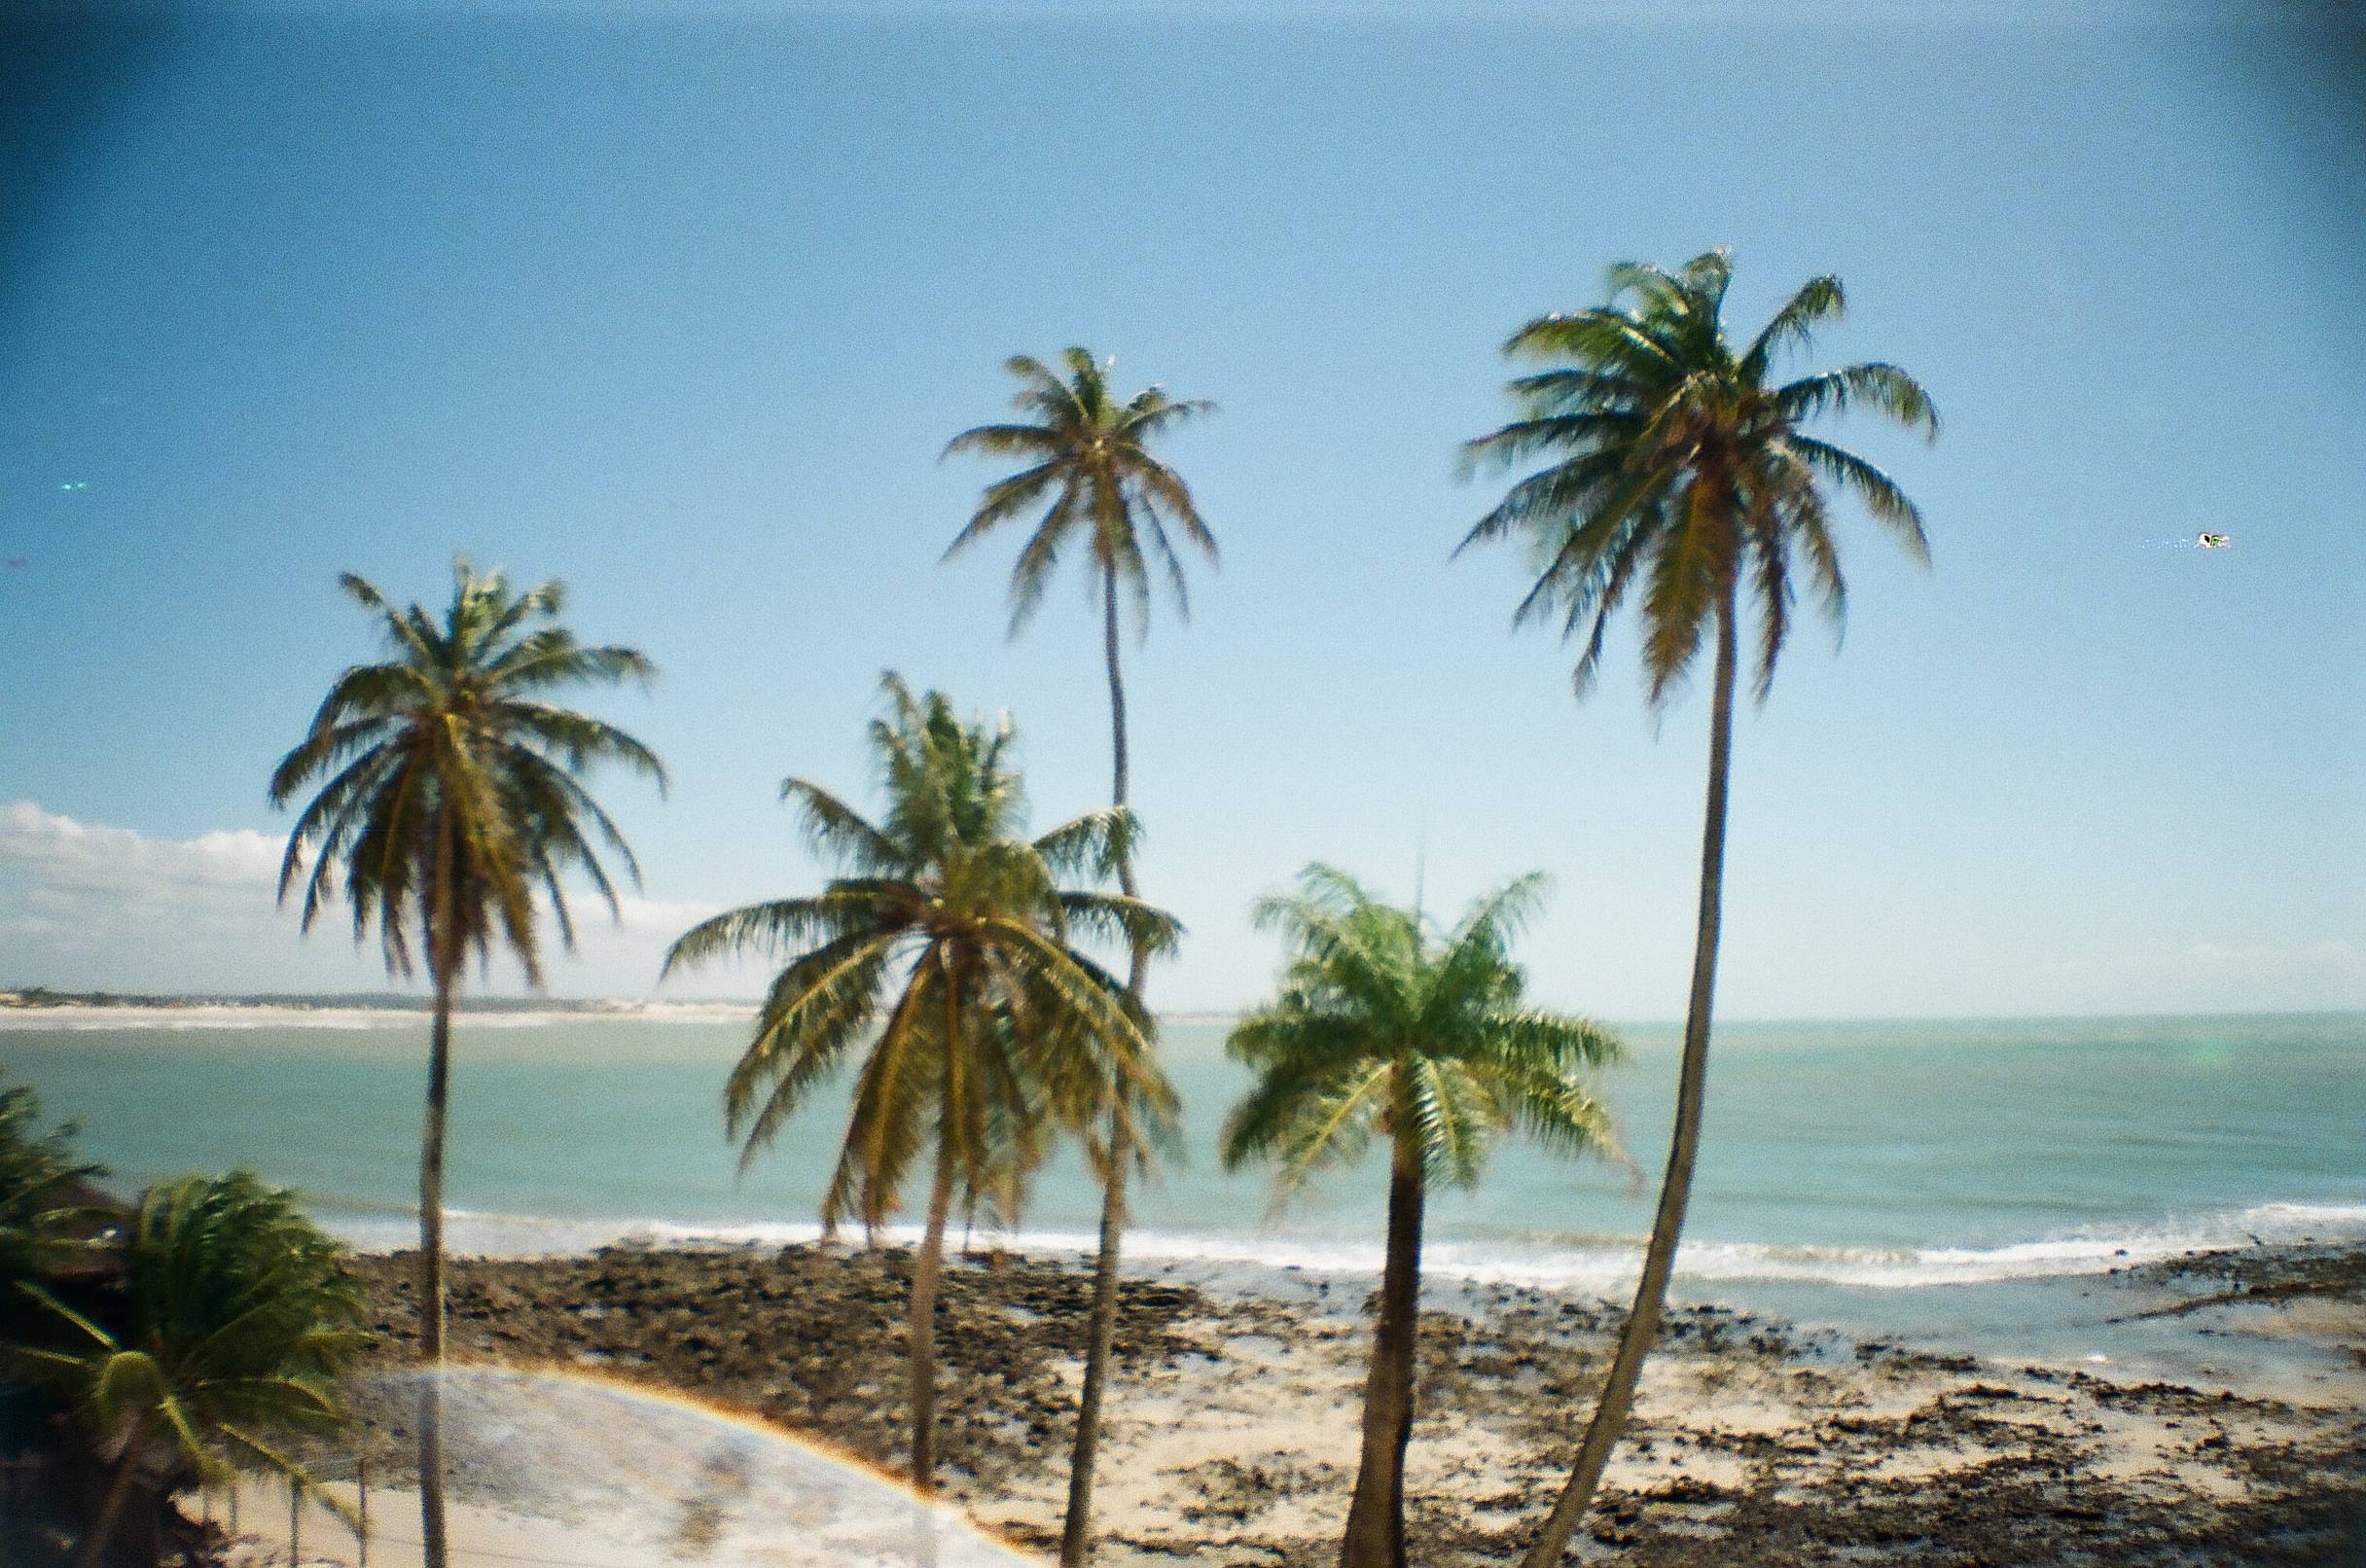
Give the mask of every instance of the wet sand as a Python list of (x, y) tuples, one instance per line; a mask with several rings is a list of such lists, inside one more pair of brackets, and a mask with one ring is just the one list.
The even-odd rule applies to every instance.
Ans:
[[(1932, 1564), (2366, 1562), (2366, 1268), (2356, 1255), (2265, 1250), (2176, 1262), (2158, 1270), (2156, 1303), (2205, 1333), (2301, 1336), (2326, 1348), (2317, 1376), (2271, 1388), (2120, 1381), (2074, 1367), (2012, 1366), (1839, 1337), (1702, 1304), (1672, 1310), (1631, 1427), (1573, 1553), (1581, 1560), (1662, 1565), (1908, 1561)], [(1341, 1282), (1258, 1297), (1153, 1277), (1126, 1281), (1097, 1506), (1105, 1563), (1315, 1564), (1332, 1562), (1353, 1478), (1367, 1335), (1363, 1286)], [(451, 1345), (465, 1359), (577, 1369), (660, 1384), (815, 1436), (883, 1467), (903, 1459), (905, 1251), (613, 1249), (578, 1258), (457, 1262), (451, 1275)], [(1416, 1558), (1427, 1565), (1515, 1562), (1558, 1486), (1604, 1365), (1619, 1307), (1527, 1289), (1468, 1287), (1425, 1312), (1408, 1493)], [(1026, 1548), (1056, 1547), (1091, 1278), (1078, 1261), (993, 1254), (950, 1266), (940, 1315), (942, 1492), (983, 1525)], [(408, 1259), (363, 1259), (385, 1368), (412, 1354)], [(394, 1480), (409, 1467), (408, 1405), (362, 1402), (374, 1468)], [(455, 1474), (454, 1500), (475, 1507), (501, 1502), (498, 1476)]]

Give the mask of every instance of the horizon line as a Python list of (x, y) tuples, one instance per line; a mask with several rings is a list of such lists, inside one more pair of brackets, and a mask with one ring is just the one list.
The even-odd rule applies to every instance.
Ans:
[[(36, 985), (0, 987), (0, 1013), (79, 1012), (205, 1006), (255, 1010), (330, 1011), (341, 1008), (395, 1012), (429, 1011), (432, 999), (421, 993), (395, 991), (121, 992), (101, 989), (71, 991)], [(2205, 1010), (2099, 1010), (2049, 1012), (1817, 1015), (1738, 1015), (1715, 1018), (1711, 1022), (1737, 1025), (2089, 1021), (2105, 1019), (2161, 1020), (2366, 1016), (2366, 1006)], [(507, 992), (467, 994), (455, 999), (455, 1012), (485, 1011), (622, 1012), (691, 1008), (756, 1009), (759, 997), (555, 996)], [(1248, 1007), (1153, 1009), (1153, 1017), (1173, 1022), (1219, 1022), (1241, 1018)], [(1682, 1015), (1603, 1018), (1604, 1022), (1631, 1027), (1681, 1026)], [(27, 997), (56, 998), (55, 1002), (28, 1001)]]

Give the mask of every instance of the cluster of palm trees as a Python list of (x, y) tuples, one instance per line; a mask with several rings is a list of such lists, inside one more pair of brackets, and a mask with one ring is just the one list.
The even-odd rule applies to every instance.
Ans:
[[(1025, 530), (1008, 587), (1013, 634), (1028, 623), (1060, 560), (1081, 554), (1097, 593), (1112, 723), (1111, 805), (1028, 838), (1010, 724), (976, 721), (889, 675), (873, 735), (885, 805), (877, 820), (807, 779), (783, 784), (812, 843), (840, 872), (817, 892), (730, 910), (682, 935), (665, 969), (751, 953), (780, 964), (725, 1094), (727, 1123), (754, 1158), (820, 1083), (852, 1066), (854, 1098), (822, 1216), (876, 1231), (921, 1167), (930, 1192), (911, 1297), (912, 1477), (923, 1491), (933, 1480), (934, 1297), (951, 1210), (1010, 1219), (1052, 1139), (1074, 1136), (1105, 1190), (1061, 1558), (1085, 1561), (1129, 1181), (1157, 1155), (1174, 1110), (1144, 991), (1149, 960), (1175, 944), (1180, 926), (1140, 895), (1130, 808), (1122, 599), (1146, 630), (1154, 576), (1187, 614), (1185, 556), (1217, 554), (1188, 484), (1151, 451), (1158, 437), (1213, 410), (1152, 388), (1121, 400), (1102, 362), (1075, 347), (1059, 368), (1015, 357), (1018, 419), (963, 431), (946, 448), (1021, 465), (988, 486), (948, 556), (1010, 525)], [(1536, 368), (1510, 382), (1517, 417), (1463, 449), (1470, 469), (1534, 465), (1462, 541), (1524, 543), (1537, 573), (1515, 621), (1552, 618), (1583, 648), (1573, 673), (1582, 696), (1621, 606), (1637, 603), (1648, 701), (1664, 704), (1709, 644), (1713, 676), (1698, 934), (1668, 1165), (1634, 1303), (1571, 1471), (1527, 1561), (1554, 1568), (1594, 1494), (1658, 1326), (1698, 1150), (1714, 983), (1734, 700), (1745, 610), (1754, 631), (1754, 692), (1763, 700), (1791, 624), (1797, 578), (1837, 624), (1845, 592), (1833, 529), (1835, 505), (1849, 495), (1919, 558), (1926, 551), (1918, 510), (1881, 470), (1809, 428), (1856, 405), (1935, 435), (1937, 418), (1921, 387), (1895, 366), (1864, 363), (1782, 382), (1773, 369), (1844, 306), (1837, 279), (1810, 280), (1746, 343), (1729, 339), (1722, 316), (1730, 261), (1716, 250), (1676, 268), (1615, 266), (1602, 305), (1529, 322), (1505, 348)], [(423, 961), (436, 997), (420, 1192), (422, 1352), (441, 1359), (443, 1151), (452, 1005), (468, 959), (508, 948), (539, 979), (541, 912), (570, 945), (569, 877), (617, 906), (610, 865), (638, 879), (629, 849), (582, 781), (593, 764), (615, 761), (664, 785), (663, 766), (631, 736), (551, 700), (560, 688), (648, 679), (652, 665), (630, 648), (581, 646), (564, 626), (556, 583), (521, 592), (463, 562), (440, 618), (348, 576), (345, 588), (382, 624), (388, 657), (345, 671), (270, 782), (275, 803), (313, 791), (288, 838), (280, 896), (302, 887), (305, 924), (339, 896), (398, 974)], [(1472, 1181), (1490, 1137), (1517, 1128), (1571, 1153), (1609, 1147), (1609, 1129), (1585, 1082), (1619, 1047), (1597, 1026), (1525, 1006), (1509, 944), (1540, 894), (1533, 878), (1510, 883), (1443, 932), (1319, 865), (1258, 912), (1291, 951), (1280, 988), (1230, 1040), (1257, 1080), (1225, 1127), (1226, 1160), (1277, 1159), (1284, 1188), (1382, 1137), (1390, 1170), (1388, 1247), (1366, 1398), (1363, 1458), (1342, 1553), (1349, 1568), (1405, 1562), (1402, 1494), (1424, 1192), (1437, 1181)], [(422, 1501), (431, 1561), (443, 1541), (433, 1378), (422, 1379)], [(1124, 979), (1089, 955), (1094, 944), (1126, 953)]]

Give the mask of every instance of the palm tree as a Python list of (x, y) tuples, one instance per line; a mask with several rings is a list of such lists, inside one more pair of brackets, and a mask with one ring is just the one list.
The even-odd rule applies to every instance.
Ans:
[(1571, 1476), (1528, 1559), (1530, 1568), (1553, 1568), (1587, 1508), (1629, 1411), (1643, 1359), (1655, 1336), (1689, 1195), (1701, 1128), (1720, 913), (1734, 693), (1743, 596), (1756, 614), (1754, 695), (1763, 702), (1790, 626), (1795, 576), (1801, 574), (1837, 629), (1846, 599), (1833, 525), (1835, 500), (1850, 495), (1919, 562), (1929, 559), (1920, 512), (1881, 468), (1808, 430), (1820, 416), (1861, 406), (1935, 439), (1938, 414), (1920, 384), (1894, 365), (1865, 362), (1778, 383), (1770, 374), (1780, 355), (1809, 345), (1814, 327), (1843, 313), (1843, 286), (1830, 275), (1810, 280), (1738, 351), (1721, 321), (1731, 261), (1723, 249), (1699, 256), (1675, 272), (1629, 262), (1610, 267), (1605, 305), (1533, 320), (1509, 339), (1505, 353), (1548, 367), (1509, 383), (1520, 418), (1466, 445), (1466, 464), (1511, 466), (1541, 455), (1551, 462), (1518, 481), (1462, 542), (1523, 539), (1541, 566), (1515, 623), (1557, 615), (1566, 637), (1584, 637), (1573, 684), (1582, 698), (1595, 672), (1609, 622), (1639, 583), (1647, 703), (1659, 710), (1708, 637), (1714, 638), (1708, 773), (1696, 944), (1669, 1158), (1636, 1297)]
[(743, 907), (699, 923), (672, 944), (664, 971), (747, 952), (786, 958), (760, 1009), (752, 1041), (726, 1085), (727, 1124), (743, 1143), (743, 1170), (819, 1086), (860, 1051), (850, 1115), (820, 1215), (826, 1231), (853, 1213), (872, 1231), (893, 1211), (915, 1159), (933, 1154), (928, 1210), (910, 1299), (911, 1474), (919, 1491), (934, 1486), (935, 1307), (946, 1224), (955, 1197), (1007, 1214), (1016, 1203), (1017, 1177), (1041, 1158), (1045, 1128), (1115, 1110), (1124, 1136), (1149, 1136), (1142, 1112), (1168, 1113), (1173, 1096), (1155, 1066), (1140, 1015), (1114, 978), (1071, 944), (1080, 935), (1159, 952), (1176, 941), (1176, 922), (1133, 898), (1061, 886), (1062, 875), (1104, 876), (1126, 854), (1132, 820), (1116, 807), (1087, 814), (1031, 840), (1020, 837), (1025, 814), (1012, 723), (964, 723), (938, 692), (917, 697), (892, 673), (883, 682), (889, 714), (870, 727), (888, 809), (876, 824), (825, 788), (794, 776), (782, 785), (815, 849), (844, 867), (818, 894)]
[(332, 1427), (342, 1418), (336, 1382), (364, 1345), (362, 1290), (342, 1269), (343, 1249), (302, 1216), (288, 1191), (268, 1188), (243, 1169), (222, 1178), (192, 1176), (143, 1193), (124, 1238), (120, 1331), (112, 1332), (37, 1285), (18, 1285), (70, 1334), (70, 1348), (11, 1345), (9, 1359), (75, 1402), (109, 1477), (81, 1549), (86, 1568), (100, 1564), (125, 1504), (142, 1485), (161, 1498), (195, 1478), (222, 1479), (241, 1461), (277, 1471), (318, 1497), (314, 1478), (274, 1441), (281, 1431)]
[[(549, 700), (564, 687), (651, 680), (655, 667), (632, 648), (582, 645), (562, 624), (564, 586), (555, 580), (519, 593), (501, 573), (479, 574), (464, 556), (455, 558), (453, 594), (440, 621), (419, 605), (398, 608), (362, 577), (342, 575), (342, 589), (382, 623), (388, 658), (346, 669), (332, 686), (304, 738), (275, 767), (269, 796), (279, 806), (319, 781), (290, 833), (277, 887), (282, 900), (303, 880), (303, 929), (340, 893), (349, 902), (357, 944), (376, 923), (389, 974), (412, 974), (414, 950), (424, 956), (434, 999), (420, 1182), (419, 1316), (421, 1359), (434, 1366), (444, 1359), (443, 1186), (452, 1011), (469, 957), (487, 967), (496, 945), (516, 956), (531, 985), (543, 980), (536, 902), (547, 902), (563, 946), (572, 949), (575, 933), (562, 877), (579, 873), (618, 915), (618, 894), (600, 854), (611, 851), (637, 887), (639, 868), (618, 828), (582, 782), (593, 765), (612, 761), (666, 786), (657, 755), (622, 730)], [(421, 1381), (420, 1464), (424, 1532), (431, 1565), (444, 1560), (437, 1379)]]
[[(945, 451), (1018, 458), (1028, 466), (988, 487), (978, 510), (945, 553), (949, 557), (1006, 523), (1043, 507), (1015, 565), (1009, 587), (1014, 637), (1038, 606), (1063, 550), (1083, 540), (1100, 602), (1112, 726), (1113, 807), (1129, 804), (1128, 731), (1120, 651), (1119, 590), (1127, 588), (1146, 635), (1150, 596), (1148, 560), (1155, 554), (1169, 583), (1179, 619), (1188, 620), (1189, 603), (1183, 564), (1168, 526), (1214, 563), (1219, 552), (1183, 480), (1149, 453), (1148, 443), (1164, 431), (1214, 410), (1207, 401), (1172, 401), (1155, 384), (1120, 404), (1110, 395), (1105, 365), (1080, 346), (1065, 352), (1066, 380), (1030, 356), (1015, 356), (1005, 366), (1022, 384), (1013, 404), (1030, 421), (975, 427), (953, 438)], [(1092, 1150), (1105, 1188), (1093, 1295), (1061, 1547), (1062, 1568), (1081, 1568), (1090, 1552), (1090, 1520), (1099, 1421), (1116, 1316), (1118, 1272), (1127, 1177), (1142, 1152), (1119, 1136), (1120, 1121), (1112, 1114), (1110, 1135)], [(1130, 956), (1128, 990), (1138, 1009), (1143, 1002), (1149, 951), (1137, 944)], [(1139, 897), (1129, 853), (1120, 853), (1115, 869), (1124, 895)]]
[(1257, 924), (1283, 933), (1292, 954), (1278, 996), (1238, 1022), (1227, 1047), (1257, 1078), (1225, 1124), (1222, 1148), (1228, 1169), (1253, 1158), (1277, 1158), (1284, 1197), (1321, 1166), (1354, 1159), (1377, 1132), (1387, 1141), (1390, 1177), (1385, 1261), (1364, 1407), (1362, 1455), (1341, 1556), (1344, 1568), (1402, 1568), (1406, 1560), (1402, 1474), (1412, 1421), (1423, 1206), (1433, 1183), (1474, 1186), (1494, 1137), (1515, 1127), (1567, 1155), (1615, 1149), (1606, 1115), (1587, 1087), (1585, 1073), (1623, 1054), (1617, 1037), (1590, 1021), (1530, 1008), (1510, 944), (1542, 896), (1542, 877), (1526, 875), (1479, 900), (1443, 941), (1432, 938), (1417, 912), (1387, 906), (1343, 873), (1317, 863), (1303, 873), (1298, 893), (1260, 902)]
[(90, 1182), (103, 1173), (100, 1166), (80, 1160), (71, 1147), (79, 1128), (66, 1123), (42, 1131), (40, 1102), (34, 1090), (21, 1085), (0, 1086), (0, 1332), (15, 1328), (24, 1303), (16, 1286), (41, 1281), (83, 1247), (71, 1223), (82, 1216)]

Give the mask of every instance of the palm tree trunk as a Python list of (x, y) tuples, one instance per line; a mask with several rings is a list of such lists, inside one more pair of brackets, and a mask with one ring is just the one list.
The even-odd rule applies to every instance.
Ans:
[(910, 1306), (909, 1352), (912, 1423), (912, 1482), (921, 1495), (932, 1495), (935, 1455), (935, 1315), (944, 1239), (953, 1187), (953, 1163), (948, 1151), (940, 1146), (925, 1232), (914, 1264)]
[(444, 1183), (448, 1093), (451, 1020), (456, 980), (449, 973), (442, 973), (436, 978), (429, 1069), (420, 1173), (420, 1249), (417, 1274), (420, 1360), (429, 1367), (440, 1367), (445, 1359), (446, 1301), (444, 1260)]
[[(1115, 573), (1103, 572), (1104, 652), (1110, 693), (1113, 743), (1113, 804), (1122, 807), (1128, 803), (1129, 771), (1126, 704), (1122, 674), (1120, 626)], [(1121, 859), (1121, 879), (1130, 875)]]
[(1417, 1157), (1400, 1145), (1392, 1159), (1385, 1258), (1374, 1344), (1365, 1396), (1361, 1462), (1342, 1550), (1341, 1568), (1404, 1568), (1407, 1560), (1404, 1521), (1403, 1477), (1413, 1412), (1424, 1196), (1423, 1177)]
[(145, 1422), (135, 1429), (115, 1466), (98, 1511), (90, 1525), (78, 1556), (78, 1568), (102, 1568), (108, 1544), (113, 1535), (116, 1523), (136, 1482), (139, 1451), (145, 1431)]
[(1067, 1503), (1060, 1547), (1061, 1568), (1082, 1568), (1090, 1559), (1092, 1541), (1092, 1510), (1101, 1408), (1113, 1344), (1118, 1302), (1120, 1245), (1125, 1217), (1126, 1165), (1131, 1158), (1115, 1115), (1110, 1125), (1110, 1155), (1099, 1231), (1084, 1376), (1072, 1451)]
[(1645, 1356), (1655, 1340), (1689, 1198), (1703, 1112), (1706, 1061), (1719, 934), (1736, 663), (1736, 601), (1730, 585), (1719, 612), (1695, 961), (1682, 1051), (1670, 1153), (1634, 1303), (1621, 1333), (1609, 1372), (1572, 1471), (1525, 1562), (1525, 1568), (1556, 1568), (1595, 1495), (1611, 1451), (1627, 1421)]
[[(1061, 1568), (1082, 1568), (1091, 1555), (1091, 1516), (1100, 1421), (1117, 1314), (1121, 1241), (1126, 1214), (1126, 1184), (1132, 1152), (1123, 1130), (1123, 1120), (1113, 1112), (1084, 1374), (1072, 1450), (1068, 1496), (1060, 1547)], [(1125, 807), (1129, 797), (1129, 755), (1115, 573), (1103, 573), (1104, 647), (1110, 694), (1113, 747), (1113, 806)], [(1148, 952), (1137, 942), (1129, 957), (1129, 996), (1138, 1009), (1144, 996)], [(1118, 857), (1116, 868), (1121, 890), (1128, 898), (1139, 897), (1129, 852)]]
[(417, 1404), (417, 1460), (424, 1568), (446, 1568), (448, 1559), (444, 1457), (441, 1440), (446, 1315), (444, 1254), (444, 1181), (449, 1077), (451, 1022), (460, 968), (460, 952), (454, 935), (454, 848), (443, 813), (439, 813), (430, 909), (434, 912), (426, 942), (435, 995), (420, 1173), (420, 1240), (416, 1309), (419, 1315), (421, 1372)]

